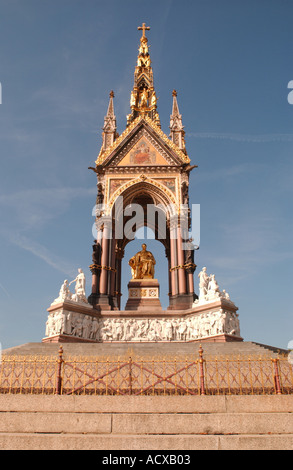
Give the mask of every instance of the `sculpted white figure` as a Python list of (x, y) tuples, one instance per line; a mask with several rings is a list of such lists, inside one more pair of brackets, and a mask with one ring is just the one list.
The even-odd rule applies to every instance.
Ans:
[(106, 319), (103, 326), (101, 329), (101, 339), (104, 341), (109, 341), (113, 339), (113, 333), (112, 331), (110, 319)]
[(194, 316), (192, 320), (193, 330), (193, 338), (196, 339), (199, 337), (199, 326), (198, 317), (196, 316)]
[(235, 314), (230, 316), (228, 324), (228, 332), (229, 334), (238, 335), (240, 334), (239, 326), (239, 322), (237, 314), (235, 312)]
[(95, 317), (92, 322), (90, 335), (90, 339), (93, 339), (98, 340), (99, 323), (97, 319)]
[(148, 330), (147, 332), (148, 326), (148, 319), (143, 320), (139, 321), (139, 324), (137, 334), (140, 339), (146, 339), (148, 335)]
[(57, 311), (57, 312), (49, 314), (46, 324), (46, 331), (45, 333), (47, 337), (62, 333), (63, 331), (64, 319), (64, 315), (62, 311), (63, 310)]
[(155, 325), (155, 329), (156, 341), (161, 340), (162, 336), (162, 325), (160, 321), (158, 320), (156, 320)]
[(173, 329), (171, 321), (167, 319), (163, 324), (163, 334), (164, 338), (168, 341), (171, 341), (173, 338)]
[(155, 341), (156, 339), (156, 333), (155, 329), (156, 325), (156, 320), (150, 320), (149, 326), (148, 333), (147, 337), (149, 341)]
[(209, 313), (208, 313), (204, 315), (203, 326), (204, 324), (203, 330), (204, 336), (209, 336), (210, 334), (210, 328), (211, 326), (210, 321), (210, 317)]
[(227, 300), (230, 300), (230, 296), (229, 295), (224, 288), (222, 292), (222, 297)]
[(130, 329), (130, 334), (132, 338), (136, 340), (137, 338), (138, 327), (138, 323), (134, 318), (131, 322)]
[(90, 335), (92, 321), (90, 316), (86, 315), (84, 315), (84, 317), (82, 321), (82, 337), (86, 339), (89, 339)]
[(187, 327), (186, 323), (185, 321), (181, 321), (178, 329), (178, 335), (180, 340), (183, 341), (184, 341), (186, 337)]
[(50, 322), (49, 317), (50, 319), (49, 315), (46, 323), (45, 334), (45, 336), (48, 337), (50, 336), (50, 328), (49, 324)]
[(77, 313), (73, 313), (71, 319), (71, 335), (75, 336), (76, 334), (77, 327), (78, 323), (78, 315)]
[(203, 267), (202, 271), (200, 272), (198, 276), (199, 278), (199, 299), (204, 299), (207, 294), (209, 282), (209, 276), (208, 276), (206, 271), (206, 267)]
[(213, 299), (219, 297), (220, 297), (220, 290), (214, 274), (211, 274), (209, 278), (208, 291), (208, 297), (209, 299)]
[(54, 323), (55, 325), (54, 318), (54, 314), (50, 314), (46, 323), (46, 336), (52, 336), (54, 333)]
[(227, 316), (221, 309), (221, 313), (219, 317), (218, 324), (218, 334), (227, 332), (226, 331), (226, 322)]
[(65, 313), (64, 324), (64, 333), (70, 335), (72, 332), (72, 312), (67, 312)]
[(85, 276), (81, 268), (80, 269), (79, 267), (78, 272), (79, 273), (75, 279), (69, 283), (69, 286), (73, 283), (75, 282), (75, 294), (72, 295), (72, 300), (79, 302), (87, 303), (87, 301), (85, 291), (85, 285), (86, 281)]
[(124, 330), (123, 340), (126, 341), (130, 340), (131, 336), (130, 335), (130, 325), (129, 320), (127, 320), (125, 325)]
[(60, 289), (58, 297), (53, 301), (53, 304), (61, 302), (63, 302), (66, 300), (71, 300), (72, 295), (69, 288), (68, 281), (69, 280), (64, 280), (64, 281)]
[(113, 335), (113, 339), (116, 341), (122, 340), (123, 336), (123, 324), (121, 320), (119, 319), (114, 320), (112, 321)]
[(175, 341), (177, 341), (179, 338), (178, 330), (180, 325), (181, 324), (180, 319), (172, 319), (171, 322), (172, 322), (173, 332), (173, 338), (171, 338)]
[(189, 341), (192, 337), (192, 332), (193, 334), (192, 327), (192, 320), (189, 318), (188, 317), (185, 321), (186, 325), (186, 330), (185, 341)]
[(217, 282), (214, 274), (208, 275), (206, 271), (206, 267), (203, 267), (202, 271), (198, 274), (199, 280), (199, 298), (193, 302), (193, 306), (196, 306), (210, 302), (220, 299), (223, 299), (232, 303), (233, 304), (228, 293), (227, 293), (225, 289), (221, 292), (221, 291)]
[(82, 336), (82, 320), (80, 316), (77, 318), (76, 318), (74, 326), (72, 333), (72, 335), (80, 337)]
[(56, 311), (55, 318), (55, 324), (54, 331), (55, 329), (55, 334), (59, 334), (63, 333), (64, 317), (64, 313), (61, 311), (57, 312)]

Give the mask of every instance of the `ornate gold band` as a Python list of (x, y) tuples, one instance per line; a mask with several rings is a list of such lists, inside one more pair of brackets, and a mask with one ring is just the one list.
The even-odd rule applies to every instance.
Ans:
[(100, 270), (104, 270), (111, 271), (116, 273), (117, 271), (116, 269), (109, 266), (99, 265), (93, 264), (88, 267), (92, 270), (96, 269)]
[(192, 263), (189, 263), (184, 265), (180, 265), (170, 268), (169, 272), (170, 271), (171, 272), (175, 270), (182, 269), (196, 268), (196, 265)]

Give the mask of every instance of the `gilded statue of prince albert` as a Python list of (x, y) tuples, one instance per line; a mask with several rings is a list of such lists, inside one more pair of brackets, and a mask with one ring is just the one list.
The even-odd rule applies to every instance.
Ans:
[(142, 244), (142, 250), (135, 255), (129, 260), (129, 264), (131, 268), (132, 274), (132, 279), (154, 279), (154, 266), (156, 263), (155, 259), (152, 253), (146, 250), (146, 244)]

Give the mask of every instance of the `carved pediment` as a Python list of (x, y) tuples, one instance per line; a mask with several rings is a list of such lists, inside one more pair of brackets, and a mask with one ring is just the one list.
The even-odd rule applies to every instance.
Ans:
[(146, 117), (143, 118), (139, 117), (118, 137), (110, 148), (101, 152), (96, 162), (97, 165), (102, 165), (104, 168), (109, 167), (117, 167), (125, 166), (129, 167), (142, 166), (179, 166), (190, 162), (188, 156), (181, 151), (161, 130), (152, 120)]
[(153, 139), (143, 131), (138, 134), (137, 138), (130, 142), (126, 149), (126, 154), (125, 152), (121, 152), (117, 159), (117, 166), (157, 166), (174, 164), (174, 162), (170, 161), (170, 158), (166, 152), (161, 149)]

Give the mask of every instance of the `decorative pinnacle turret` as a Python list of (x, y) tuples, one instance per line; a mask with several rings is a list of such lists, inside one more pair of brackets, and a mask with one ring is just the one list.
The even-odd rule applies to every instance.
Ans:
[(172, 94), (173, 98), (172, 115), (171, 113), (170, 120), (170, 128), (171, 132), (170, 137), (173, 142), (182, 150), (184, 151), (185, 149), (185, 142), (184, 135), (185, 137), (184, 127), (182, 123), (182, 116), (179, 111), (179, 108), (177, 100), (177, 91), (173, 90)]
[(108, 147), (112, 145), (117, 136), (117, 132), (116, 117), (114, 111), (114, 101), (113, 103), (114, 94), (113, 90), (112, 90), (109, 95), (109, 103), (107, 113), (104, 119), (104, 124), (102, 138), (103, 136), (103, 148), (104, 150), (108, 148)]
[(114, 106), (113, 99), (115, 95), (113, 89), (109, 94), (109, 98), (110, 98), (107, 112), (107, 116), (104, 118), (111, 118), (115, 117), (114, 112)]
[(130, 104), (131, 112), (127, 117), (127, 122), (128, 126), (137, 116), (147, 116), (150, 118), (160, 127), (160, 120), (157, 111), (157, 97), (154, 89), (153, 80), (153, 72), (152, 70), (147, 37), (146, 37), (145, 32), (151, 29), (144, 23), (137, 29), (142, 31), (142, 35), (140, 39), (139, 54), (138, 52), (137, 64), (135, 68), (134, 81), (134, 86), (131, 92)]
[[(173, 121), (176, 119), (180, 121), (181, 121), (181, 127), (182, 125), (181, 116), (179, 112), (179, 109), (177, 99), (177, 91), (175, 90), (174, 89), (172, 93), (173, 99), (173, 103), (171, 119), (173, 119)], [(171, 123), (170, 126), (171, 128)], [(177, 124), (178, 126), (178, 123)]]

